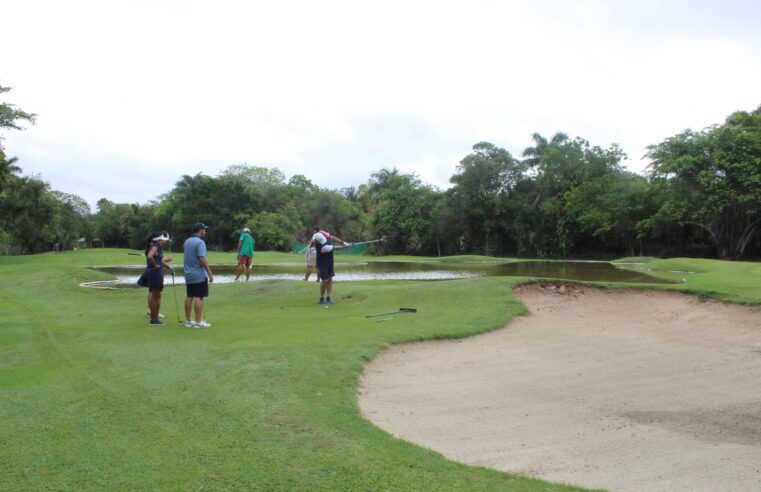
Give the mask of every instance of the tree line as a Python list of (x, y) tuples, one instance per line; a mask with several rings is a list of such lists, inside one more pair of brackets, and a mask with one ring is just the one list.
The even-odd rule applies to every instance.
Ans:
[[(386, 167), (372, 174), (364, 185), (336, 190), (323, 189), (301, 174), (287, 178), (279, 169), (242, 164), (232, 165), (216, 176), (184, 174), (166, 194), (147, 204), (113, 202), (103, 197), (93, 214), (83, 198), (52, 190), (40, 177), (22, 177), (16, 159), (6, 157), (0, 141), (0, 241), (5, 253), (29, 253), (93, 245), (140, 249), (150, 231), (168, 230), (180, 244), (188, 235), (193, 223), (199, 221), (212, 225), (206, 241), (213, 250), (234, 250), (242, 227), (251, 227), (260, 250), (290, 251), (293, 242), (305, 242), (310, 226), (316, 223), (347, 239), (386, 238), (378, 247), (381, 254), (438, 255), (472, 254), (546, 258), (597, 258), (631, 256), (696, 256), (732, 259), (761, 256), (761, 239), (757, 233), (761, 217), (761, 106), (752, 112), (736, 111), (723, 122), (700, 131), (687, 130), (647, 148), (651, 164), (643, 176), (624, 169), (625, 154), (616, 144), (604, 148), (559, 132), (549, 138), (534, 133), (534, 145), (517, 156), (489, 142), (478, 142), (458, 164), (449, 189), (441, 190), (422, 182), (417, 175)], [(19, 120), (34, 122), (34, 115), (0, 104), (0, 128), (19, 128)]]

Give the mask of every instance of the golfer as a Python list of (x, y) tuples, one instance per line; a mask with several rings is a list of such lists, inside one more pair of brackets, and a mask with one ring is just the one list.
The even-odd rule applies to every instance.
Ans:
[[(310, 243), (310, 247), (314, 246), (316, 250), (316, 264), (320, 281), (320, 294), (319, 305), (328, 305), (332, 304), (331, 298), (334, 273), (334, 259), (333, 254), (334, 250), (347, 248), (352, 246), (352, 244), (344, 241), (338, 246), (331, 244), (330, 239), (316, 225), (313, 229), (315, 232)], [(338, 240), (337, 236), (330, 236), (332, 237)]]
[(345, 241), (325, 230), (320, 229), (318, 226), (313, 226), (313, 234), (319, 232), (323, 234), (326, 238), (329, 241), (334, 240), (340, 243), (345, 244), (349, 244), (345, 242)]
[[(203, 299), (209, 295), (209, 283), (213, 281), (213, 275), (207, 259), (207, 249), (204, 240), (207, 228), (205, 224), (199, 222), (193, 225), (193, 234), (184, 242), (184, 267), (186, 287), (185, 312), (186, 317), (185, 326), (191, 328), (210, 328), (211, 324), (203, 319)], [(194, 320), (191, 320), (191, 307), (195, 316)]]
[(162, 248), (165, 242), (170, 240), (168, 233), (164, 232), (160, 232), (149, 235), (145, 252), (147, 265), (143, 281), (149, 289), (148, 302), (150, 320), (149, 324), (153, 326), (162, 326), (166, 324), (160, 319), (160, 308), (161, 296), (164, 285), (164, 279), (163, 268), (166, 267), (173, 271), (169, 265), (173, 257), (169, 256), (165, 257)]
[(237, 265), (235, 281), (239, 279), (242, 270), (245, 266), (246, 272), (246, 281), (248, 281), (251, 273), (252, 261), (254, 255), (255, 241), (251, 234), (251, 230), (248, 228), (244, 228), (239, 239), (238, 248), (238, 263)]

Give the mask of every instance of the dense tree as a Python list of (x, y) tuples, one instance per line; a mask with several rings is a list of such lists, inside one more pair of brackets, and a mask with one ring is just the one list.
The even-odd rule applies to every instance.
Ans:
[(422, 254), (432, 252), (435, 242), (430, 238), (431, 216), (438, 193), (429, 186), (423, 184), (415, 174), (402, 174), (395, 168), (390, 170), (384, 169), (372, 174), (368, 187), (372, 210), (370, 217), (370, 233), (375, 237), (384, 237), (383, 249), (387, 252), (397, 254)]
[[(652, 163), (647, 178), (625, 171), (620, 164), (627, 157), (617, 145), (603, 148), (560, 132), (549, 138), (533, 133), (534, 145), (523, 150), (520, 161), (504, 149), (487, 142), (477, 143), (459, 163), (445, 192), (424, 184), (417, 176), (386, 168), (372, 174), (367, 183), (339, 190), (322, 189), (300, 174), (288, 179), (279, 169), (245, 164), (231, 165), (215, 177), (202, 174), (182, 176), (168, 192), (150, 204), (119, 204), (101, 198), (93, 215), (83, 198), (53, 190), (39, 177), (23, 177), (17, 159), (7, 156), (0, 137), (0, 247), (6, 254), (74, 247), (80, 237), (99, 238), (108, 246), (139, 248), (150, 231), (167, 230), (173, 236), (175, 249), (190, 235), (193, 223), (201, 221), (211, 226), (206, 239), (211, 250), (234, 250), (241, 228), (250, 227), (257, 240), (257, 249), (290, 250), (292, 243), (306, 241), (311, 225), (319, 225), (350, 241), (384, 236), (383, 254), (451, 255), (464, 253), (540, 257), (590, 257), (644, 254), (717, 255), (726, 259), (761, 253), (761, 238), (756, 233), (761, 222), (761, 107), (754, 111), (733, 113), (724, 123), (698, 132), (688, 130), (648, 149)], [(36, 116), (0, 102), (0, 130), (21, 128), (23, 122), (34, 123)], [(10, 89), (0, 86), (0, 95)]]
[(720, 258), (740, 258), (757, 231), (761, 218), (761, 107), (752, 112), (737, 112), (729, 116), (723, 125), (713, 126), (699, 132), (688, 130), (650, 147), (648, 155), (652, 160), (650, 175), (652, 180), (664, 182), (661, 188), (665, 193), (665, 200), (658, 212), (659, 220), (692, 225), (706, 232)]
[(80, 237), (92, 237), (91, 222), (90, 223), (91, 212), (90, 208), (86, 201), (81, 197), (77, 195), (69, 194), (58, 191), (51, 191), (56, 203), (56, 211), (53, 215), (51, 223), (49, 227), (53, 235), (54, 244), (57, 244), (59, 249), (69, 249), (78, 246)]
[[(51, 234), (50, 223), (55, 217), (57, 203), (47, 184), (36, 178), (18, 176), (21, 171), (16, 158), (8, 157), (3, 146), (3, 136), (0, 132), (0, 243), (5, 253), (18, 252), (22, 253), (42, 251), (50, 248), (54, 239)], [(18, 109), (14, 105), (0, 101), (0, 130), (11, 129), (22, 130), (21, 122), (25, 121), (34, 124), (37, 115)], [(0, 86), (0, 94), (10, 91), (9, 87)]]
[(94, 239), (100, 240), (104, 246), (140, 249), (144, 242), (145, 237), (151, 232), (150, 221), (153, 212), (152, 207), (148, 207), (137, 204), (115, 203), (103, 198), (97, 202), (97, 210), (93, 217)]
[(468, 241), (470, 251), (486, 254), (496, 254), (500, 252), (499, 238), (500, 222), (509, 219), (501, 214), (499, 208), (500, 196), (513, 190), (525, 171), (526, 166), (515, 158), (506, 150), (484, 141), (473, 146), (473, 151), (459, 163), (456, 173), (449, 180), (454, 186), (449, 196), (452, 207), (459, 212), (452, 229), (460, 232), (462, 241)]
[(650, 216), (653, 212), (649, 198), (649, 184), (645, 178), (628, 172), (613, 171), (597, 178), (586, 181), (568, 191), (566, 195), (566, 209), (569, 215), (573, 217), (581, 232), (590, 235), (599, 241), (593, 245), (593, 252), (608, 254), (623, 253), (629, 257), (641, 252), (641, 236), (638, 231), (638, 224)]
[[(36, 115), (32, 113), (28, 113), (18, 109), (12, 104), (0, 101), (0, 130), (9, 129), (22, 130), (21, 122), (26, 121), (34, 124), (36, 119)], [(18, 159), (6, 156), (3, 144), (3, 134), (0, 132), (0, 198), (14, 176), (22, 171), (16, 164)], [(9, 92), (12, 88), (0, 86), (0, 94)]]
[(6, 213), (4, 228), (10, 238), (15, 250), (23, 254), (44, 251), (53, 249), (55, 241), (55, 232), (51, 227), (51, 219), (55, 218), (58, 205), (47, 184), (37, 178), (24, 177), (16, 179), (0, 203), (0, 208)]
[(293, 242), (293, 233), (294, 225), (290, 223), (285, 215), (272, 212), (260, 212), (247, 219), (245, 223), (249, 224), (256, 237), (256, 247), (261, 250), (282, 251), (286, 252), (291, 250), (291, 246)]
[(537, 168), (536, 183), (536, 201), (539, 213), (542, 219), (537, 243), (542, 245), (541, 255), (567, 257), (579, 251), (578, 246), (589, 237), (584, 237), (585, 229), (578, 222), (579, 212), (568, 200), (575, 196), (574, 190), (585, 185), (592, 187), (589, 182), (604, 179), (612, 173), (621, 172), (620, 161), (626, 157), (619, 147), (614, 145), (607, 149), (592, 145), (581, 137), (576, 139), (549, 145), (545, 150)]
[[(230, 246), (233, 241), (231, 235), (235, 227), (232, 221), (236, 215), (221, 216), (218, 212), (216, 199), (219, 194), (219, 186), (214, 178), (200, 173), (194, 176), (184, 175), (177, 182), (174, 188), (167, 195), (160, 211), (161, 220), (158, 224), (162, 230), (166, 230), (174, 235), (175, 242), (182, 242), (191, 235), (193, 225), (197, 222), (202, 222), (210, 226), (207, 236), (207, 242), (210, 248), (214, 249), (215, 245), (219, 249), (220, 245)], [(236, 209), (245, 206), (245, 202), (236, 197), (232, 199), (238, 203)], [(222, 221), (227, 221), (227, 233), (219, 226)]]
[(304, 222), (303, 233), (307, 233), (311, 225), (318, 225), (342, 238), (360, 238), (363, 234), (364, 222), (357, 207), (342, 195), (336, 192), (324, 190), (319, 190), (307, 197), (302, 203)]

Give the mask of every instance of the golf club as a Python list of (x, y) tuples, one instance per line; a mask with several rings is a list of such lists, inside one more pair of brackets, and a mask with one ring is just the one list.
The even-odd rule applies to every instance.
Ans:
[(175, 273), (174, 269), (170, 269), (171, 273), (172, 280), (172, 284), (174, 296), (175, 305), (178, 321), (180, 323), (184, 322), (181, 319), (178, 305), (178, 301), (176, 291), (175, 277)]
[(351, 243), (355, 246), (358, 245), (369, 244), (379, 242), (383, 242), (386, 240), (383, 238), (379, 238), (381, 239), (377, 239), (368, 241), (359, 242)]
[(366, 318), (369, 318), (383, 316), (387, 316), (402, 313), (413, 313), (417, 312), (417, 308), (405, 308), (401, 307), (403, 308), (399, 308), (399, 311), (392, 312), (367, 315)]

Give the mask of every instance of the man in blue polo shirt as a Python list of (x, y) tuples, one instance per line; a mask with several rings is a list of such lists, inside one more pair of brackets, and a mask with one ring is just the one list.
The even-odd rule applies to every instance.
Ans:
[[(207, 260), (207, 248), (203, 239), (207, 228), (204, 224), (199, 222), (193, 226), (193, 234), (184, 242), (184, 270), (186, 286), (185, 312), (186, 316), (185, 326), (191, 328), (210, 328), (211, 324), (203, 319), (203, 298), (208, 297), (209, 288), (208, 284), (213, 281), (213, 276)], [(191, 307), (193, 308), (195, 319), (191, 321)]]

